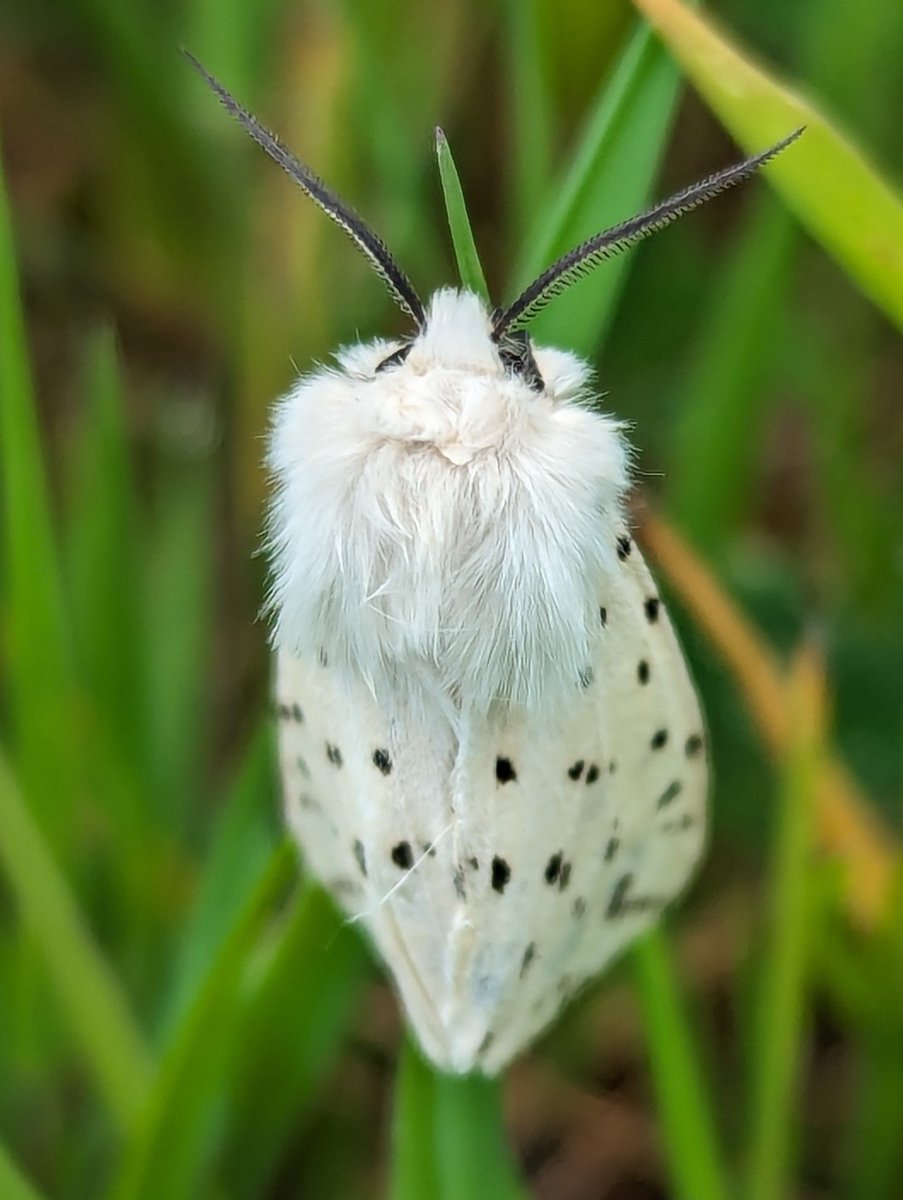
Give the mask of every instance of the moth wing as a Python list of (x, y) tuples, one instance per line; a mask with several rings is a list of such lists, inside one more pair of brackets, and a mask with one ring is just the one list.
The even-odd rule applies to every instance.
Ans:
[(705, 839), (707, 776), (700, 709), (680, 646), (652, 578), (635, 544), (620, 538), (618, 571), (599, 584), (599, 619), (592, 661), (579, 684), (579, 698), (566, 713), (518, 714), (497, 722), (489, 733), (474, 729), (471, 748), (461, 747), (468, 774), (458, 781), (458, 857), (481, 863), (481, 879), (474, 880), (471, 910), (476, 932), (458, 969), (456, 1036), (461, 1058), (490, 1073), (499, 1070), (534, 1038), (575, 991), (656, 920), (664, 907), (684, 889), (701, 855)]
[(425, 1051), (437, 1064), (454, 1071), (498, 1071), (545, 1027), (569, 997), (657, 918), (664, 906), (684, 888), (700, 856), (705, 836), (707, 774), (699, 705), (674, 631), (639, 551), (624, 538), (618, 572), (599, 582), (599, 621), (590, 664), (575, 686), (575, 702), (556, 711), (515, 711), (453, 727), (439, 706), (413, 706), (389, 722), (363, 685), (322, 664), (281, 656), (277, 675), (281, 761), (287, 817), (313, 871), (354, 920), (362, 920), (388, 965)]
[(447, 940), (461, 899), (454, 879), (451, 783), (456, 745), (450, 726), (417, 706), (401, 720), (386, 720), (362, 681), (351, 679), (322, 659), (304, 660), (282, 653), (278, 657), (276, 691), (279, 719), (279, 754), (286, 818), (310, 869), (354, 922), (362, 922), (391, 971), (424, 1049), (437, 1063), (449, 1062), (443, 1008), (446, 991)]

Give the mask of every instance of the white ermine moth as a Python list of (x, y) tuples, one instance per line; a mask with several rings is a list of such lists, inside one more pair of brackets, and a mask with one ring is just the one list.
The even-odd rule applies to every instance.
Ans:
[(424, 304), (377, 235), (192, 60), (227, 110), (359, 247), (412, 323), (407, 337), (343, 347), (333, 365), (302, 377), (277, 407), (268, 450), (276, 487), (269, 523), (281, 770), (287, 819), (310, 869), (345, 911), (363, 923), (391, 973), (415, 1033), (428, 1058), (445, 1071), (496, 1073), (535, 1038), (572, 994), (650, 924), (686, 885), (705, 842), (707, 771), (702, 716), (683, 656), (653, 579), (632, 539), (626, 511), (630, 453), (618, 421), (598, 410), (587, 364), (566, 351), (533, 345), (525, 328), (534, 314), (581, 273), (751, 175), (798, 135), (688, 188), (650, 210), (586, 241), (550, 267), (504, 310), (489, 311), (475, 294), (446, 287)]

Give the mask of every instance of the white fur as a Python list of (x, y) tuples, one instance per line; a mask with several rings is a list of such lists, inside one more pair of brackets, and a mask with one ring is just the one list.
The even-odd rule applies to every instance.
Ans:
[(617, 421), (590, 408), (586, 391), (590, 368), (570, 353), (539, 348), (534, 355), (545, 385), (539, 393), (504, 368), (490, 334), (489, 316), (479, 297), (446, 289), (432, 296), (425, 324), (404, 363), (377, 373), (376, 367), (399, 345), (379, 341), (344, 349), (335, 366), (304, 377), (278, 406), (268, 456), (277, 483), (269, 530), (275, 577), (270, 600), (277, 615), (275, 639), (280, 650), (299, 657), (325, 651), (330, 662), (361, 678), (380, 702), (416, 685), (460, 710), (484, 713), (497, 698), (536, 708), (568, 696), (590, 657), (590, 641), (598, 620), (597, 579), (614, 569), (613, 529), (622, 528), (628, 457)]

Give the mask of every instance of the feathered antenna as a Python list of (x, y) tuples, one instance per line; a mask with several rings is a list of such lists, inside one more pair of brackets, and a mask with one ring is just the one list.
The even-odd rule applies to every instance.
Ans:
[(548, 268), (515, 299), (513, 303), (496, 317), (491, 334), (497, 343), (510, 333), (523, 328), (551, 300), (578, 278), (587, 273), (602, 261), (622, 251), (663, 228), (681, 216), (726, 190), (744, 181), (798, 138), (803, 131), (802, 126), (775, 145), (761, 153), (714, 174), (674, 195), (646, 212), (593, 236), (564, 255)]
[(216, 95), (224, 107), (265, 151), (346, 234), (364, 255), (385, 284), (394, 301), (422, 328), (424, 321), (424, 307), (409, 279), (399, 267), (383, 242), (355, 212), (335, 195), (307, 166), (300, 161), (231, 96), (228, 92), (189, 51), (182, 49), (186, 58)]

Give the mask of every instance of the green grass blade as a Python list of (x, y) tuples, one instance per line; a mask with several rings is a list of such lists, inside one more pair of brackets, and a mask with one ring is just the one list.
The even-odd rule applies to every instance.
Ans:
[(857, 1099), (848, 1137), (850, 1150), (847, 1184), (843, 1192), (847, 1200), (896, 1200), (903, 1185), (903, 1142), (899, 1133), (903, 1126), (903, 1041), (899, 1034), (892, 1038), (874, 1036), (874, 1032), (866, 1042), (855, 1085)]
[(439, 1200), (471, 1200), (476, 1196), (491, 1196), (495, 1200), (526, 1200), (527, 1193), (512, 1159), (502, 1115), (502, 1090), (500, 1081), (477, 1075), (459, 1077), (436, 1073), (434, 1083), (435, 1127), (435, 1147), (440, 1189), (438, 1193)]
[(700, 1068), (700, 1054), (694, 1043), (691, 1027), (682, 1004), (664, 936), (655, 929), (638, 942), (633, 952), (635, 976), (644, 1018), (644, 1027), (672, 1187), (675, 1200), (728, 1200), (732, 1195), (719, 1154), (714, 1116)]
[(115, 340), (111, 330), (102, 330), (88, 339), (83, 380), (84, 412), (83, 428), (73, 456), (74, 464), (68, 490), (66, 536), (74, 637), (80, 670), (109, 735), (113, 737), (122, 757), (136, 769), (143, 767), (144, 721), (140, 654), (141, 640), (138, 616), (140, 531), (139, 527)]
[[(319, 886), (305, 886), (242, 1013), (238, 1034), (238, 1051), (230, 1082), (230, 1099), (223, 1140), (225, 1173), (242, 1198), (266, 1194), (281, 1155), (286, 1153), (316, 1090), (344, 1042), (370, 962), (364, 945)], [(268, 1085), (275, 1074), (281, 1082), (277, 1089)]]
[(76, 903), (21, 795), (6, 762), (0, 757), (0, 860), (24, 922), (41, 948), (60, 1003), (115, 1121), (125, 1130), (131, 1127), (150, 1086), (151, 1064), (148, 1052), (119, 985), (84, 925)]
[(228, 790), (212, 844), (205, 858), (194, 906), (187, 920), (176, 960), (162, 1025), (165, 1030), (171, 1029), (183, 1018), (206, 972), (239, 915), (242, 906), (276, 847), (275, 804), (273, 771), (275, 760), (271, 718), (267, 717), (245, 752)]
[(435, 1076), (408, 1035), (404, 1040), (396, 1072), (392, 1124), (392, 1155), (389, 1200), (420, 1200), (424, 1197), (439, 1197), (441, 1193), (435, 1153)]
[(234, 1047), (234, 1032), (238, 1011), (240, 986), (247, 960), (276, 902), (288, 886), (296, 870), (294, 851), (285, 843), (272, 856), (210, 968), (167, 1049), (144, 1108), (136, 1133), (126, 1152), (110, 1194), (118, 1200), (183, 1200), (198, 1195), (198, 1182), (215, 1130), (210, 1118), (221, 1102), (227, 1060)]
[(747, 151), (760, 150), (803, 124), (807, 133), (764, 172), (801, 224), (834, 256), (847, 274), (900, 329), (903, 325), (903, 203), (858, 147), (837, 130), (815, 105), (785, 87), (708, 22), (675, 0), (634, 0), (638, 7), (650, 20), (708, 104)]
[(70, 747), (65, 735), (73, 684), (71, 659), (57, 551), (42, 457), (19, 290), (10, 212), (3, 183), (0, 177), (0, 583), (4, 689), (11, 726), (10, 745), (13, 759), (44, 827), (58, 830), (68, 810), (59, 803), (59, 780), (68, 777), (66, 752)]
[(443, 129), (437, 127), (435, 137), (436, 151), (446, 210), (462, 286), (478, 295), (489, 305), (489, 294), (472, 231), (457, 170)]
[(508, 51), (510, 131), (513, 185), (512, 190), (514, 224), (518, 235), (517, 244), (522, 244), (538, 213), (551, 176), (553, 135), (552, 107), (543, 59), (545, 49), (538, 0), (506, 0), (504, 41)]
[[(611, 77), (602, 88), (587, 120), (585, 131), (565, 173), (555, 185), (545, 213), (538, 216), (535, 235), (529, 240), (514, 276), (518, 292), (562, 254), (587, 237), (643, 208), (648, 199), (670, 126), (678, 87), (678, 72), (644, 24), (634, 32)], [(531, 322), (531, 332), (538, 342), (569, 347), (588, 355), (604, 340), (632, 257), (631, 251), (606, 263), (570, 287)]]
[(770, 394), (766, 384), (774, 366), (797, 231), (791, 219), (766, 195), (744, 225), (737, 242), (713, 282), (707, 319), (702, 322), (684, 388), (676, 405), (677, 421), (670, 456), (669, 509), (697, 547), (710, 553), (719, 550), (747, 514), (754, 472), (764, 430), (763, 399)]
[(210, 462), (199, 459), (173, 465), (162, 473), (156, 513), (146, 554), (144, 636), (147, 653), (148, 718), (148, 755), (158, 811), (172, 831), (183, 831), (191, 810), (184, 802), (185, 797), (202, 791), (202, 769), (210, 729), (207, 723), (213, 607), (213, 475)]
[(796, 1091), (805, 1031), (805, 992), (813, 911), (810, 866), (815, 787), (819, 766), (821, 684), (808, 658), (801, 658), (792, 681), (794, 728), (792, 742), (784, 763), (776, 812), (777, 823), (768, 891), (770, 915), (765, 952), (759, 973), (751, 1058), (749, 1135), (746, 1156), (746, 1194), (749, 1200), (782, 1200), (791, 1189), (792, 1152), (798, 1107)]
[(41, 1195), (21, 1172), (7, 1152), (4, 1146), (0, 1142), (0, 1195), (5, 1200), (42, 1200)]

